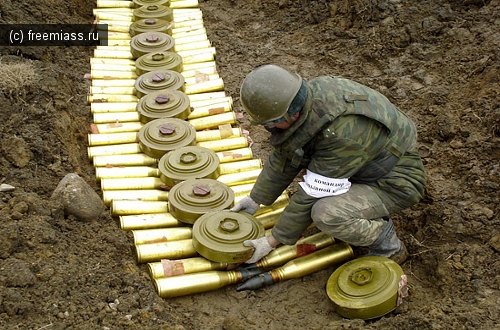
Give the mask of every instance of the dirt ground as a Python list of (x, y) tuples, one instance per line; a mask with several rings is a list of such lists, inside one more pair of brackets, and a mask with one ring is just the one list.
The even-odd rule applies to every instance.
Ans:
[[(414, 120), (419, 130), (419, 145), (428, 175), (428, 194), (419, 204), (392, 217), (412, 256), (402, 267), (409, 278), (410, 294), (400, 310), (373, 321), (347, 320), (336, 314), (325, 290), (325, 285), (334, 267), (299, 279), (284, 281), (260, 290), (237, 292), (233, 285), (215, 291), (169, 299), (158, 298), (145, 266), (136, 263), (130, 234), (121, 230), (108, 211), (89, 223), (64, 216), (60, 206), (51, 204), (50, 196), (62, 178), (69, 173), (77, 173), (100, 194), (93, 166), (87, 155), (87, 137), (92, 118), (85, 96), (91, 83), (83, 77), (90, 70), (91, 47), (34, 47), (0, 48), (0, 75), (2, 90), (0, 94), (0, 184), (14, 185), (15, 191), (0, 192), (0, 329), (221, 329), (227, 330), (280, 329), (500, 329), (500, 147), (500, 0), (422, 1), (389, 0), (369, 1), (288, 0), (200, 1), (207, 34), (217, 51), (216, 61), (227, 92), (235, 102), (235, 111), (242, 111), (238, 101), (239, 87), (246, 74), (259, 65), (270, 63), (281, 65), (308, 78), (325, 74), (340, 75), (360, 82), (382, 92)], [(91, 23), (95, 2), (80, 0), (15, 1), (0, 0), (0, 23)], [(267, 131), (251, 127), (243, 117), (239, 124), (250, 132), (255, 157), (264, 159), (269, 151)]]

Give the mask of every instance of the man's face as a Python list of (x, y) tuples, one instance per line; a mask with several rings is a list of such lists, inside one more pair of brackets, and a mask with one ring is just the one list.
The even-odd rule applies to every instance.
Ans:
[(286, 120), (275, 124), (268, 125), (264, 125), (267, 126), (265, 127), (270, 129), (274, 128), (278, 128), (284, 130), (285, 130), (291, 127), (291, 126), (290, 122), (289, 124)]
[(287, 121), (284, 116), (282, 117), (277, 120), (261, 124), (265, 127), (265, 129), (272, 133), (280, 133), (281, 131), (289, 129), (298, 119), (300, 116), (300, 111), (299, 111), (291, 117), (291, 122)]

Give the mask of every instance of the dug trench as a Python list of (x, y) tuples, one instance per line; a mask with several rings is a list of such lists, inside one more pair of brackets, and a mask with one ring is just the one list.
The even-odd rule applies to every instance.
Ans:
[[(340, 75), (360, 82), (382, 92), (416, 123), (419, 133), (418, 143), (428, 176), (427, 195), (419, 204), (393, 217), (398, 231), (409, 249), (410, 259), (402, 266), (409, 279), (410, 295), (398, 311), (372, 321), (345, 319), (336, 313), (325, 291), (325, 285), (334, 267), (301, 278), (281, 282), (259, 290), (237, 292), (233, 285), (218, 290), (169, 299), (161, 299), (154, 289), (145, 266), (136, 262), (130, 233), (120, 230), (116, 220), (106, 211), (93, 221), (83, 222), (67, 216), (50, 198), (58, 183), (69, 173), (76, 173), (100, 195), (94, 168), (87, 154), (89, 128), (93, 118), (85, 98), (91, 82), (83, 76), (90, 71), (91, 47), (4, 47), (0, 49), (1, 99), (0, 116), (0, 183), (15, 187), (0, 193), (0, 327), (7, 329), (322, 329), (494, 329), (500, 327), (500, 296), (499, 167), (500, 103), (499, 91), (500, 1), (315, 1), (286, 0), (274, 1), (199, 1), (209, 40), (217, 50), (216, 63), (227, 94), (234, 99), (234, 109), (242, 114), (238, 124), (249, 132), (255, 157), (265, 159), (270, 150), (268, 132), (250, 125), (238, 102), (240, 84), (247, 73), (261, 64), (274, 63), (298, 73), (306, 79), (325, 74)], [(24, 23), (92, 23), (94, 2), (79, 0), (23, 1), (0, 0), (0, 20), (1, 24)]]

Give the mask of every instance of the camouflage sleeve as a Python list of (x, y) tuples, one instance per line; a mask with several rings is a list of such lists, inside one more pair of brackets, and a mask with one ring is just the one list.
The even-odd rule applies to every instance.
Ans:
[(317, 200), (316, 198), (308, 196), (299, 185), (298, 191), (292, 197), (289, 204), (285, 209), (280, 218), (273, 228), (272, 230), (272, 234), (280, 243), (287, 245), (294, 245), (300, 237), (312, 222), (311, 215), (310, 217), (312, 207)]
[(278, 198), (294, 179), (300, 171), (302, 169), (291, 167), (288, 160), (275, 150), (270, 155), (265, 164), (249, 196), (257, 203), (265, 205), (270, 205)]

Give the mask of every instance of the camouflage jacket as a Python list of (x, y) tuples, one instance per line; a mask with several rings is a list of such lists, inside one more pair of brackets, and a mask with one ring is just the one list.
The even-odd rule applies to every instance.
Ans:
[[(395, 199), (400, 199), (403, 209), (417, 202), (423, 194), (425, 182), (423, 166), (416, 150), (416, 129), (414, 123), (379, 92), (348, 79), (328, 76), (322, 76), (308, 82), (308, 96), (300, 117), (290, 128), (272, 136), (270, 141), (274, 148), (267, 161), (250, 195), (257, 203), (271, 205), (304, 168), (321, 175), (332, 178), (348, 178), (353, 184), (358, 183), (374, 184), (391, 191)], [(293, 196), (288, 206), (273, 230), (273, 235), (284, 244), (294, 244), (301, 234), (311, 223), (310, 210), (316, 199), (309, 196), (299, 186), (298, 193)]]

